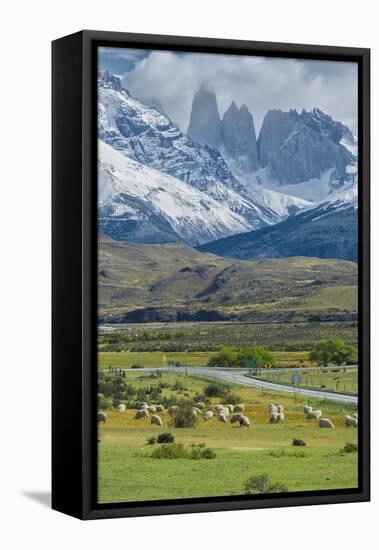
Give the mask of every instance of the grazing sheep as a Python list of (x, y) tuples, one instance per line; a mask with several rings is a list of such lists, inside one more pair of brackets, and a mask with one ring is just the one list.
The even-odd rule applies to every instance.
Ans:
[(215, 413), (216, 412), (218, 412), (223, 410), (224, 408), (224, 406), (220, 404), (218, 404), (214, 406)]
[(220, 414), (224, 414), (227, 418), (229, 415), (229, 409), (228, 407), (224, 407), (217, 412)]
[(126, 408), (125, 404), (119, 404), (117, 408), (118, 411), (121, 412), (125, 412)]
[(201, 414), (201, 410), (200, 409), (196, 407), (192, 407), (192, 411), (197, 414), (195, 415), (197, 416), (199, 414)]
[(225, 415), (221, 413), (218, 414), (218, 419), (220, 422), (227, 423), (227, 419)]
[(347, 414), (344, 418), (344, 422), (346, 427), (358, 427), (358, 419), (348, 415)]
[(204, 415), (204, 420), (207, 421), (211, 421), (213, 418), (213, 412), (211, 411), (206, 411)]
[(242, 404), (239, 404), (235, 405), (234, 410), (234, 412), (239, 412), (243, 413), (244, 411), (244, 404), (240, 403)]
[(228, 408), (230, 413), (233, 413), (234, 412), (234, 408), (233, 404), (228, 404), (227, 407)]
[(304, 407), (304, 414), (306, 415), (310, 413), (311, 411), (312, 413), (313, 408), (312, 410), (312, 406), (306, 405)]
[(149, 412), (150, 413), (155, 413), (156, 411), (156, 406), (154, 405), (149, 405), (147, 408), (147, 409)]
[(205, 405), (203, 402), (197, 402), (199, 403), (195, 403), (195, 407), (198, 409), (204, 409)]
[(322, 428), (334, 428), (334, 425), (332, 421), (326, 418), (320, 418), (319, 423), (319, 427)]
[(192, 408), (191, 411), (193, 415), (193, 416), (197, 417), (198, 415), (198, 409), (194, 408)]
[(355, 413), (351, 416), (354, 418), (358, 420), (358, 413)]
[(279, 423), (283, 422), (285, 417), (283, 412), (279, 412), (278, 411), (277, 416), (276, 422)]
[(135, 419), (147, 418), (149, 415), (149, 411), (147, 409), (143, 408), (144, 409), (137, 410), (135, 414)]
[(148, 403), (144, 402), (138, 402), (137, 405), (137, 409), (139, 410), (143, 409), (147, 409), (148, 405)]
[(269, 422), (271, 423), (275, 423), (277, 422), (278, 414), (280, 414), (276, 412), (272, 412), (269, 417)]
[(235, 423), (239, 422), (240, 419), (242, 415), (241, 413), (236, 413), (234, 414), (233, 414), (230, 420), (230, 423)]
[(156, 412), (163, 412), (164, 410), (164, 406), (162, 404), (158, 404), (157, 406), (156, 404)]
[(283, 405), (279, 404), (277, 406), (277, 411), (278, 413), (282, 413), (284, 412), (284, 408)]
[(277, 407), (276, 405), (271, 403), (268, 407), (268, 410), (269, 414), (273, 413), (277, 413), (278, 412)]
[(107, 419), (107, 414), (104, 412), (98, 412), (97, 415), (97, 422), (101, 422), (106, 423)]
[(243, 415), (242, 414), (239, 420), (240, 427), (250, 427), (250, 421), (248, 417)]
[(154, 424), (158, 426), (162, 426), (163, 424), (161, 419), (159, 415), (152, 415), (151, 418), (151, 424)]
[(316, 411), (312, 411), (307, 414), (306, 417), (307, 420), (318, 420), (321, 418), (322, 414), (320, 410), (314, 410)]

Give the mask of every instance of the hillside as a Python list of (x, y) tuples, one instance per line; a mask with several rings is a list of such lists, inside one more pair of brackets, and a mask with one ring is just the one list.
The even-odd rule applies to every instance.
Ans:
[(244, 261), (223, 258), (207, 253), (203, 253), (181, 243), (150, 245), (133, 244), (113, 241), (107, 237), (99, 237), (99, 317), (102, 322), (216, 321), (221, 320), (255, 321), (350, 320), (356, 318), (356, 285), (357, 269), (355, 264), (347, 261), (299, 257), (293, 258)]
[(338, 258), (357, 262), (357, 186), (353, 184), (340, 192), (336, 192), (330, 196), (329, 201), (317, 207), (290, 217), (278, 224), (258, 230), (228, 237), (206, 244), (198, 249), (202, 251), (214, 253), (225, 257), (241, 259), (274, 258), (280, 258), (294, 256), (304, 256), (326, 258)]

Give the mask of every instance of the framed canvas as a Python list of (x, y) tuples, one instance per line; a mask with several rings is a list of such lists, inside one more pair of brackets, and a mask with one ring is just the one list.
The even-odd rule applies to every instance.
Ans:
[(369, 314), (369, 49), (84, 31), (53, 41), (53, 303), (52, 508), (83, 519), (365, 501), (369, 500), (370, 459)]

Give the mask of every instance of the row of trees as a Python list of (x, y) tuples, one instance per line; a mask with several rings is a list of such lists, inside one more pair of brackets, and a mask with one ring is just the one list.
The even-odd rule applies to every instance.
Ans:
[[(275, 367), (276, 361), (275, 356), (264, 347), (259, 346), (242, 348), (234, 347), (224, 347), (216, 354), (209, 359), (207, 365), (211, 367), (218, 367), (235, 368), (246, 367), (248, 361), (254, 361), (256, 368), (262, 368), (268, 364)], [(314, 363), (322, 367), (326, 367), (331, 364), (334, 365), (348, 365), (357, 363), (357, 350), (355, 346), (345, 343), (343, 339), (336, 338), (319, 341), (313, 348), (309, 354), (309, 360)]]

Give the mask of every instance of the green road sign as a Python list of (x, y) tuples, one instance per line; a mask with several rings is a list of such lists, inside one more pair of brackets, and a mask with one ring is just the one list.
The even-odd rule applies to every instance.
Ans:
[(244, 364), (246, 368), (256, 368), (256, 361), (255, 359), (251, 359), (249, 360), (244, 360)]

